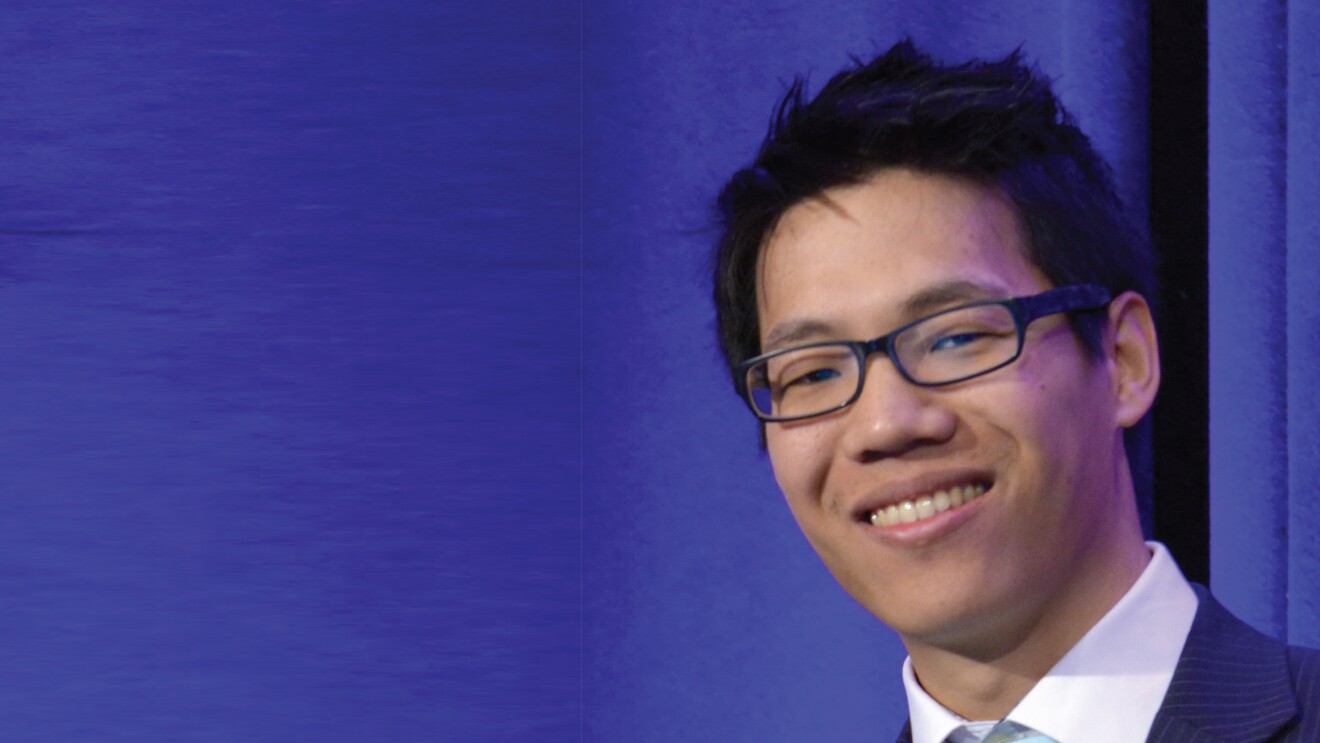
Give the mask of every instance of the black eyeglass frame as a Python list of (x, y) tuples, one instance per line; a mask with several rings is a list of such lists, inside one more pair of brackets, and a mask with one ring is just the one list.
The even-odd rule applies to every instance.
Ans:
[[(754, 414), (764, 422), (788, 422), (818, 417), (846, 408), (859, 398), (865, 384), (867, 360), (874, 353), (883, 352), (906, 381), (920, 387), (938, 387), (954, 384), (985, 375), (1009, 365), (1020, 358), (1025, 342), (1026, 329), (1031, 322), (1049, 315), (1105, 308), (1113, 300), (1109, 290), (1101, 286), (1089, 284), (1075, 284), (1055, 288), (1035, 295), (974, 302), (953, 307), (916, 319), (870, 341), (824, 341), (785, 348), (751, 358), (737, 365), (734, 370), (734, 384), (739, 394)], [(922, 382), (913, 378), (898, 359), (893, 339), (912, 327), (945, 314), (984, 305), (1002, 305), (1011, 312), (1017, 331), (1017, 346), (1011, 357), (989, 368), (954, 379), (937, 382)], [(757, 409), (747, 383), (748, 372), (754, 367), (774, 357), (806, 349), (827, 346), (847, 346), (857, 358), (859, 370), (857, 388), (849, 398), (836, 406), (811, 414), (785, 417), (765, 415)]]

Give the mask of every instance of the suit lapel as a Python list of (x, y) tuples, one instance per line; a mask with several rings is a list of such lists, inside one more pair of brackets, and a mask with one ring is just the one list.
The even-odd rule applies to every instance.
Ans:
[[(1153, 724), (1147, 743), (1265, 743), (1298, 715), (1299, 708), (1292, 686), (1285, 644), (1263, 635), (1232, 615), (1201, 586), (1193, 584), (1200, 605), (1167, 693)], [(902, 729), (896, 743), (911, 743), (910, 720)]]
[(1291, 685), (1286, 646), (1261, 634), (1230, 614), (1201, 586), (1195, 585), (1199, 601), (1198, 611), (1166, 696), (1153, 724), (1147, 743), (1260, 743), (1267, 740), (1298, 714), (1298, 706)]

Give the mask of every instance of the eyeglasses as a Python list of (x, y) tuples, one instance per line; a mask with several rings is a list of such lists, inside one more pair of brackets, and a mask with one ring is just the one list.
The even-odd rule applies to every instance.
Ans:
[(870, 341), (827, 341), (778, 350), (749, 359), (735, 367), (735, 385), (757, 417), (766, 422), (792, 421), (818, 416), (847, 407), (859, 398), (865, 382), (866, 359), (872, 354), (883, 352), (907, 381), (922, 387), (948, 385), (990, 373), (1015, 361), (1022, 351), (1026, 329), (1032, 321), (1053, 314), (1103, 308), (1112, 300), (1107, 289), (1094, 285), (1067, 285), (1032, 296), (970, 303), (918, 319)]

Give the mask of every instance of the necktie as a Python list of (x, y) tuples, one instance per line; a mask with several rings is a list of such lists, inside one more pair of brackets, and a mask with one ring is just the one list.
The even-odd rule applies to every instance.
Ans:
[(1005, 720), (994, 727), (988, 736), (984, 739), (983, 743), (1060, 743), (1054, 739), (1027, 727)]

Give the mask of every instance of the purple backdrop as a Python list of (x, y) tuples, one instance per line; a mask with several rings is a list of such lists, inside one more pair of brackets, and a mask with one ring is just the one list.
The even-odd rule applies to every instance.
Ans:
[[(1, 424), (4, 464), (4, 739), (20, 741), (328, 740), (463, 741), (884, 740), (902, 720), (898, 642), (836, 587), (795, 527), (717, 361), (707, 297), (708, 204), (722, 178), (750, 157), (784, 81), (807, 70), (817, 85), (852, 53), (871, 54), (906, 32), (950, 60), (1026, 47), (1112, 161), (1134, 206), (1147, 202), (1147, 8), (1136, 0), (859, 2), (488, 3), (479, 8), (406, 0), (274, 3), (112, 2), (15, 5), (0, 18), (4, 52), (0, 293), (8, 349)], [(1320, 513), (1307, 485), (1320, 454), (1320, 420), (1310, 382), (1316, 358), (1317, 193), (1315, 8), (1253, 9), (1210, 3), (1213, 570), (1220, 597), (1267, 632), (1320, 643)]]
[(578, 551), (580, 18), (549, 5), (522, 1), (465, 6), (412, 0), (182, 3), (111, 0), (10, 5), (2, 14), (0, 308), (6, 374), (0, 393), (4, 468), (0, 736), (9, 741), (454, 741), (571, 739), (578, 727)]

